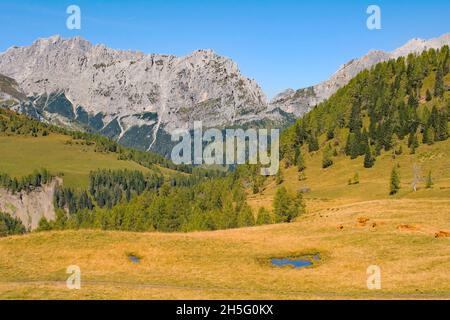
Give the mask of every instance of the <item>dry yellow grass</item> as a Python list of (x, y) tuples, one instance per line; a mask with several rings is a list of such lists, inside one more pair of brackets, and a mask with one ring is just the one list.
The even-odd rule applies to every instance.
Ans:
[[(450, 238), (436, 238), (435, 233), (442, 230), (450, 230), (450, 201), (436, 200), (378, 200), (347, 205), (307, 214), (294, 223), (233, 230), (184, 234), (134, 233), (88, 231), (70, 231), (32, 234), (25, 236), (0, 239), (0, 298), (106, 299), (110, 298), (157, 299), (273, 299), (360, 298), (364, 299), (385, 298), (437, 298), (450, 299)], [(259, 262), (263, 257), (321, 252), (322, 261), (310, 269), (278, 268)], [(65, 288), (66, 267), (74, 264), (80, 266), (82, 273), (82, 289), (77, 292)], [(382, 273), (382, 291), (368, 291), (366, 270), (369, 265), (379, 265)], [(134, 264), (126, 257), (130, 251), (143, 257), (140, 263)], [(415, 225), (418, 229), (410, 231), (398, 229), (399, 225)], [(357, 220), (362, 217), (369, 219), (363, 227)]]

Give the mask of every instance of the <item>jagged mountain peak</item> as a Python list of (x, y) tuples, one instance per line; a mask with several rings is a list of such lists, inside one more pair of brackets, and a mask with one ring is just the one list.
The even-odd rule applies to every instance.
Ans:
[(419, 53), (425, 50), (433, 48), (437, 49), (445, 45), (450, 45), (450, 32), (439, 37), (427, 40), (416, 38), (412, 39), (402, 46), (390, 52), (379, 50), (372, 50), (362, 57), (357, 59), (353, 59), (340, 67), (329, 79), (311, 87), (299, 89), (293, 92), (288, 96), (284, 95), (282, 100), (272, 100), (270, 107), (272, 109), (279, 108), (286, 112), (292, 113), (297, 116), (300, 116), (311, 110), (312, 107), (328, 98), (347, 83), (360, 72), (373, 66), (378, 63), (397, 58), (402, 56), (406, 56), (411, 53)]
[(29, 109), (50, 122), (58, 121), (64, 124), (78, 120), (100, 132), (124, 143), (146, 149), (155, 147), (160, 136), (165, 136), (173, 130), (180, 128), (191, 128), (194, 121), (203, 121), (205, 127), (221, 127), (243, 123), (255, 122), (269, 118), (281, 121), (281, 115), (273, 112), (268, 113), (266, 97), (255, 80), (243, 76), (235, 62), (228, 58), (219, 55), (211, 49), (197, 50), (188, 55), (180, 57), (161, 54), (146, 54), (136, 51), (115, 50), (101, 44), (94, 45), (81, 37), (77, 37), (65, 39), (59, 36), (37, 39), (31, 46), (15, 47), (0, 55), (0, 73), (16, 80), (22, 90), (33, 102), (32, 107), (18, 109), (24, 111)]

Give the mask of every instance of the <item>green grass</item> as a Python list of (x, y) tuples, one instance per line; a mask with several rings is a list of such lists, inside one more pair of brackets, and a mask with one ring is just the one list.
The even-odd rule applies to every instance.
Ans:
[(1, 152), (0, 161), (0, 172), (4, 172), (14, 177), (20, 177), (31, 173), (36, 169), (45, 168), (49, 170), (53, 173), (63, 173), (64, 185), (70, 187), (86, 187), (88, 184), (88, 176), (90, 171), (102, 168), (107, 169), (125, 169), (138, 170), (145, 173), (150, 171), (150, 170), (131, 161), (122, 161), (117, 159), (117, 154), (112, 153), (108, 154), (95, 152), (94, 147), (75, 143), (67, 144), (68, 141), (73, 141), (69, 137), (54, 134), (44, 137), (4, 136), (0, 136), (0, 148)]

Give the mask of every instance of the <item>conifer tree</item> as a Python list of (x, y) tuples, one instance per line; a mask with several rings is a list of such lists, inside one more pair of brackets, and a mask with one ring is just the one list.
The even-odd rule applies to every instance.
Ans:
[(400, 189), (400, 178), (397, 165), (394, 165), (394, 166), (391, 172), (390, 183), (390, 195), (394, 195), (397, 194)]
[(366, 151), (364, 159), (364, 167), (367, 168), (372, 168), (374, 166), (375, 162), (375, 157), (373, 157), (370, 147), (369, 145), (366, 149)]
[(239, 227), (244, 227), (253, 226), (255, 223), (253, 214), (251, 208), (245, 203), (242, 207), (238, 214), (237, 219), (238, 228)]
[(285, 187), (280, 187), (282, 188), (278, 188), (273, 201), (273, 208), (277, 223), (278, 222), (286, 222), (288, 221), (289, 213), (290, 207), (291, 209), (292, 202), (289, 196)]
[(434, 143), (434, 135), (431, 128), (427, 125), (424, 129), (422, 143), (424, 144), (428, 144), (430, 145)]
[(273, 223), (273, 220), (271, 215), (269, 211), (266, 209), (262, 207), (261, 207), (258, 212), (257, 220), (256, 221), (256, 225), (264, 225)]
[(438, 124), (436, 130), (436, 140), (439, 141), (443, 141), (447, 140), (449, 136), (448, 127), (448, 118), (445, 112), (440, 112), (439, 115)]
[(319, 151), (319, 144), (317, 136), (314, 134), (313, 134), (309, 136), (308, 143), (308, 148), (309, 152)]
[(300, 148), (299, 147), (296, 162), (297, 168), (300, 173), (306, 169), (306, 165)]
[(324, 169), (329, 167), (333, 165), (332, 154), (332, 150), (330, 146), (328, 145), (323, 152), (322, 167)]
[(282, 184), (284, 180), (284, 176), (281, 169), (279, 169), (276, 175), (275, 181), (276, 179), (276, 184), (278, 185)]
[(428, 101), (428, 102), (432, 100), (432, 95), (429, 89), (427, 89), (426, 92), (426, 101)]
[(443, 97), (444, 91), (443, 71), (443, 70), (441, 65), (439, 66), (438, 67), (436, 72), (435, 83), (434, 96), (437, 97)]
[(426, 188), (429, 189), (433, 187), (434, 183), (432, 178), (432, 174), (431, 170), (430, 170), (427, 176), (426, 181)]

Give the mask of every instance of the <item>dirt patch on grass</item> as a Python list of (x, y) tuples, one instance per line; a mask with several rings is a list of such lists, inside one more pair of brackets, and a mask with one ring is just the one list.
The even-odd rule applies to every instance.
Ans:
[(415, 231), (419, 231), (419, 226), (415, 225), (403, 224), (397, 226), (397, 229), (401, 231), (408, 231), (412, 232)]
[(450, 232), (446, 231), (439, 231), (435, 233), (435, 238), (446, 238), (450, 237)]
[(357, 222), (358, 226), (363, 227), (367, 225), (367, 224), (370, 220), (369, 218), (365, 217), (359, 217), (357, 220)]

